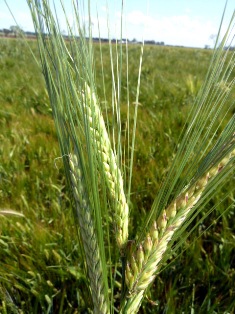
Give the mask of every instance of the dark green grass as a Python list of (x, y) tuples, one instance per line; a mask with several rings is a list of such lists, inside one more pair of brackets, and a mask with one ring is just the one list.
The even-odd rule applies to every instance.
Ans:
[[(65, 180), (61, 160), (56, 158), (60, 155), (48, 98), (41, 73), (28, 49), (21, 40), (0, 39), (0, 209), (8, 208), (23, 213), (25, 217), (0, 217), (0, 313), (7, 313), (36, 313), (83, 313), (91, 302), (86, 278), (81, 271), (79, 253), (79, 243), (73, 221), (72, 209), (65, 185)], [(166, 47), (146, 46), (143, 60), (133, 177), (131, 213), (131, 234), (134, 234), (138, 224), (150, 208), (154, 197), (162, 182), (177, 148), (179, 135), (186, 120), (187, 114), (205, 77), (212, 52), (207, 50)], [(173, 256), (170, 265), (163, 270), (148, 293), (141, 312), (146, 313), (190, 313), (193, 308), (195, 313), (233, 313), (235, 309), (235, 224), (234, 209), (227, 203), (220, 204), (210, 217), (198, 225), (177, 256)], [(134, 111), (140, 46), (129, 46), (129, 78), (130, 112)], [(104, 45), (103, 52), (107, 102), (111, 100), (111, 75), (108, 55), (109, 47)], [(96, 75), (98, 92), (102, 102), (103, 98), (102, 74), (99, 53), (99, 47), (95, 45)], [(127, 109), (125, 63), (123, 67), (121, 110), (123, 117), (123, 134), (125, 134), (125, 116)], [(33, 40), (30, 45), (37, 56), (37, 44)], [(215, 199), (207, 205), (213, 207)], [(222, 193), (218, 192), (217, 200), (221, 198)], [(125, 60), (125, 50), (122, 58)]]

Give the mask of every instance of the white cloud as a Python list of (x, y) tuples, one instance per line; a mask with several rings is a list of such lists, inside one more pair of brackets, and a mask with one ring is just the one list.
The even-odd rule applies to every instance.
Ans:
[(131, 11), (127, 16), (127, 22), (133, 25), (138, 26), (136, 25), (140, 26), (149, 25), (149, 26), (155, 21), (150, 17), (149, 17), (142, 12), (140, 11)]
[(27, 13), (23, 12), (19, 12), (18, 14), (17, 12), (15, 18), (17, 22), (20, 25), (18, 26), (23, 26), (23, 29), (26, 31), (32, 29), (33, 29), (33, 24), (31, 16)]
[(0, 28), (9, 28), (10, 26), (18, 24), (24, 31), (31, 30), (33, 30), (33, 23), (30, 15), (29, 12), (21, 11), (12, 12), (14, 13), (14, 18), (11, 16), (9, 12), (0, 12)]
[(135, 37), (139, 35), (143, 34), (144, 38), (148, 40), (164, 41), (166, 44), (181, 45), (194, 46), (198, 46), (202, 47), (208, 42), (210, 35), (216, 33), (217, 31), (216, 27), (209, 21), (204, 21), (197, 17), (192, 18), (188, 15), (182, 15), (158, 18), (154, 18), (146, 15), (140, 11), (131, 11), (127, 16), (127, 22), (129, 30), (129, 36)]
[[(140, 40), (144, 39), (148, 40), (163, 41), (167, 44), (174, 45), (180, 45), (196, 47), (204, 47), (207, 43), (211, 44), (210, 36), (217, 33), (217, 27), (213, 23), (208, 20), (204, 20), (200, 17), (192, 17), (188, 14), (156, 18), (145, 14), (142, 11), (134, 10), (124, 16), (123, 27), (123, 38), (127, 38), (131, 40), (134, 38)], [(119, 38), (120, 34), (121, 12), (115, 12), (114, 16), (110, 16), (109, 26), (110, 38)], [(107, 22), (107, 17), (99, 15), (99, 22), (101, 34), (101, 37), (108, 37)], [(92, 17), (93, 29), (93, 35), (98, 37), (98, 24), (97, 17)]]

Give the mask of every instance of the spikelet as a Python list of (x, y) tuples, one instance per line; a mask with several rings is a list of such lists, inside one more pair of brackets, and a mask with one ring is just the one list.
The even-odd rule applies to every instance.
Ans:
[(83, 95), (82, 94), (83, 100), (84, 109), (87, 116), (87, 120), (89, 124), (90, 131), (90, 135), (95, 147), (96, 151), (97, 157), (102, 162), (104, 176), (108, 187), (110, 197), (114, 212), (113, 217), (115, 228), (115, 232), (117, 243), (119, 248), (123, 248), (127, 242), (128, 236), (128, 218), (129, 210), (124, 191), (124, 186), (121, 172), (117, 164), (116, 158), (112, 149), (108, 134), (105, 125), (104, 120), (99, 108), (95, 94), (96, 93), (91, 93), (90, 87), (85, 83), (85, 89)]
[(105, 298), (104, 289), (104, 284), (102, 278), (102, 270), (99, 249), (91, 215), (90, 206), (88, 198), (85, 187), (83, 182), (82, 175), (77, 157), (74, 155), (70, 154), (69, 157), (70, 175), (72, 186), (73, 193), (75, 201), (78, 218), (82, 240), (83, 241), (90, 282), (94, 308), (94, 313), (100, 314), (103, 313), (109, 313), (107, 303)]
[[(132, 268), (132, 264), (128, 259), (129, 266), (126, 270), (126, 278), (128, 278), (128, 272), (134, 273), (134, 281), (125, 281), (129, 291), (129, 298), (125, 306), (124, 313), (136, 313), (138, 309), (145, 290), (151, 283), (154, 279), (159, 265), (168, 247), (168, 245), (174, 234), (185, 221), (194, 205), (198, 202), (203, 192), (209, 181), (215, 177), (228, 163), (235, 154), (235, 150), (234, 150), (222, 159), (219, 164), (212, 167), (209, 172), (200, 178), (185, 192), (181, 194), (162, 212), (157, 221), (154, 221), (149, 232), (143, 241), (143, 251), (144, 257), (141, 257), (141, 268), (137, 274), (135, 269)], [(138, 251), (141, 244), (135, 250), (132, 246), (132, 256), (139, 254)]]

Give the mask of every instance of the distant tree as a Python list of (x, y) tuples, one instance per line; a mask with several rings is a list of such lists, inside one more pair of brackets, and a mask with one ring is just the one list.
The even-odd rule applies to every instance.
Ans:
[(13, 32), (9, 29), (5, 29), (4, 27), (3, 32), (6, 37), (8, 37), (9, 33)]
[(155, 41), (153, 40), (147, 40), (146, 39), (145, 44), (154, 45), (155, 45)]
[(13, 32), (15, 36), (16, 37), (21, 36), (25, 33), (24, 32), (19, 26), (10, 26), (11, 33), (12, 32)]

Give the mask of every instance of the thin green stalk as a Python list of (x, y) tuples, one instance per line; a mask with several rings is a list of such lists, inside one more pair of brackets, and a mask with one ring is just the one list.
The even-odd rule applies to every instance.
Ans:
[(130, 199), (131, 187), (132, 183), (132, 179), (133, 165), (134, 159), (135, 141), (135, 137), (137, 125), (138, 108), (139, 102), (140, 85), (141, 77), (142, 64), (144, 48), (144, 42), (141, 47), (140, 59), (139, 66), (138, 79), (135, 104), (134, 120), (133, 131), (131, 147), (130, 169), (130, 170), (128, 186), (128, 200)]

